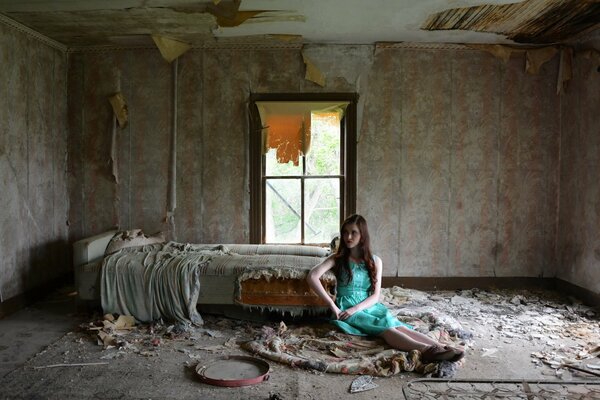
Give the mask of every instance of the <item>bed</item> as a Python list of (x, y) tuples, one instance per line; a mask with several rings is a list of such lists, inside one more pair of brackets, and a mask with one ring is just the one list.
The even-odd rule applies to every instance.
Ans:
[[(194, 303), (208, 310), (228, 310), (241, 308), (247, 310), (264, 310), (295, 315), (326, 312), (325, 303), (310, 290), (305, 279), (307, 272), (331, 253), (329, 248), (314, 246), (242, 244), (198, 244), (171, 242), (146, 236), (140, 231), (122, 231), (112, 230), (75, 242), (73, 246), (73, 258), (76, 287), (79, 301), (89, 303), (101, 303), (106, 312), (111, 312), (135, 309), (129, 303), (135, 302), (135, 298), (147, 297), (148, 287), (146, 276), (146, 292), (142, 291), (142, 278), (126, 278), (122, 276), (135, 264), (140, 271), (143, 263), (148, 267), (168, 259), (172, 266), (184, 267), (176, 284), (173, 276), (160, 280), (154, 279), (152, 292), (164, 292), (166, 286), (175, 287), (169, 296), (197, 299)], [(141, 242), (129, 241), (126, 248), (114, 247), (115, 240), (131, 232), (147, 240)], [(121, 298), (115, 287), (130, 287), (139, 284), (140, 288), (129, 300)], [(323, 276), (322, 281), (326, 289), (333, 294), (335, 286), (335, 277), (330, 272)], [(140, 320), (155, 318), (142, 313)], [(168, 266), (162, 266), (160, 271), (176, 269)], [(141, 274), (149, 275), (147, 267)], [(111, 287), (109, 282), (117, 282), (116, 286)], [(196, 297), (189, 295), (197, 289)], [(194, 312), (188, 304), (189, 314)], [(198, 285), (187, 285), (197, 281)]]

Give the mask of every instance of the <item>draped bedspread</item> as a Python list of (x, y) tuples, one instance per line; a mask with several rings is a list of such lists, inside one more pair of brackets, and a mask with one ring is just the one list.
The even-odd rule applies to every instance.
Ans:
[(205, 246), (201, 247), (171, 242), (165, 244), (158, 244), (122, 249), (104, 258), (101, 279), (101, 301), (104, 312), (131, 315), (141, 322), (149, 322), (161, 318), (199, 325), (203, 323), (202, 319), (196, 308), (196, 304), (200, 290), (200, 269), (208, 264), (213, 257), (230, 253), (224, 246)]

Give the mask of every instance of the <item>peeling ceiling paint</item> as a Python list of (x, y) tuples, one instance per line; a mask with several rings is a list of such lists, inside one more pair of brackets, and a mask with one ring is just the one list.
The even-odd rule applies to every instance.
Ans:
[(0, 0), (0, 13), (68, 47), (116, 45), (152, 44), (150, 35), (158, 34), (197, 45), (218, 41), (272, 41), (281, 38), (294, 38), (305, 43), (369, 44), (379, 42), (423, 42), (436, 43), (541, 44), (561, 42), (580, 37), (582, 32), (598, 31), (600, 0), (430, 0), (424, 1), (402, 0), (303, 0), (223, 0), (216, 4), (212, 1), (168, 0)]
[(483, 5), (471, 7), (451, 9), (432, 15), (421, 28), (428, 30), (464, 30), (502, 34), (519, 43), (533, 43), (540, 44), (559, 43), (598, 25), (600, 18), (600, 1), (564, 0), (530, 0), (519, 3), (504, 5)]
[(151, 40), (149, 35), (159, 32), (163, 34), (183, 39), (205, 40), (213, 37), (212, 32), (217, 26), (215, 18), (207, 13), (186, 13), (174, 11), (170, 9), (142, 8), (134, 8), (126, 10), (61, 11), (37, 13), (33, 12), (26, 12), (10, 13), (9, 17), (65, 45), (74, 46), (117, 44), (112, 38), (117, 37), (132, 39), (133, 43), (141, 35)]

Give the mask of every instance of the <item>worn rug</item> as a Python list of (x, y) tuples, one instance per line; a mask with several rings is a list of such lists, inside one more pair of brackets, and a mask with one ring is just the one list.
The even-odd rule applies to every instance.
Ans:
[[(336, 330), (333, 325), (327, 323), (289, 327), (282, 322), (278, 327), (263, 326), (262, 330), (256, 338), (241, 344), (244, 349), (268, 359), (295, 367), (323, 372), (360, 375), (365, 374), (384, 377), (395, 375), (404, 372), (413, 372), (433, 377), (444, 378), (452, 377), (465, 360), (450, 362), (422, 363), (419, 351), (404, 352), (391, 348), (380, 338), (349, 335)], [(400, 320), (409, 323), (417, 330), (440, 342), (460, 346), (473, 337), (470, 333), (462, 329), (458, 321), (430, 306), (425, 307), (418, 305), (421, 292), (405, 290), (400, 288), (392, 288), (393, 292), (388, 290), (384, 294), (383, 299)], [(391, 302), (390, 298), (402, 298), (402, 301)]]

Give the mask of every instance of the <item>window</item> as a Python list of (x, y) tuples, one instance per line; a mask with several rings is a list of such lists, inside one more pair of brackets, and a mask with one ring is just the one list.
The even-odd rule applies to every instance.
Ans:
[(283, 94), (253, 95), (250, 99), (250, 190), (251, 194), (250, 217), (250, 239), (252, 243), (281, 243), (322, 244), (329, 243), (336, 234), (343, 219), (355, 211), (356, 171), (356, 94), (309, 94), (301, 95)]

